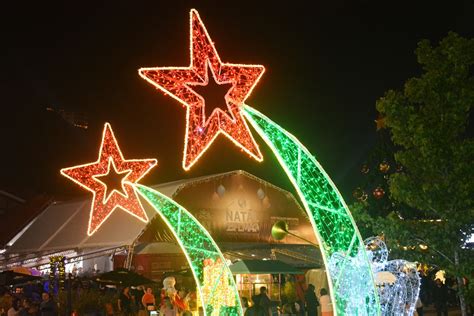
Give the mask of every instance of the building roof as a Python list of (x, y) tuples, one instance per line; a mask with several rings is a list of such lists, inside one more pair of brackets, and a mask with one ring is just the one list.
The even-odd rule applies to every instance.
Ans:
[(0, 191), (1, 195), (12, 199), (18, 202), (15, 208), (11, 209), (0, 216), (0, 249), (4, 249), (11, 240), (16, 236), (34, 219), (52, 202), (52, 197), (44, 195), (38, 195), (27, 202), (3, 191)]
[[(6, 249), (5, 254), (0, 254), (0, 267), (14, 259), (29, 257), (36, 255), (65, 251), (73, 249), (87, 251), (87, 249), (108, 249), (132, 244), (142, 233), (147, 225), (123, 211), (116, 209), (93, 236), (87, 236), (91, 198), (84, 198), (71, 201), (56, 201), (49, 204), (41, 213), (31, 220), (29, 224), (10, 241), (11, 246)], [(272, 185), (246, 172), (239, 170), (197, 178), (182, 180), (151, 186), (156, 190), (171, 198), (172, 198), (183, 188), (190, 185), (195, 185), (205, 181), (214, 180), (219, 177), (226, 177), (238, 174), (257, 180), (275, 188), (294, 198), (290, 193)], [(146, 203), (142, 203), (150, 220), (157, 215), (153, 208)]]

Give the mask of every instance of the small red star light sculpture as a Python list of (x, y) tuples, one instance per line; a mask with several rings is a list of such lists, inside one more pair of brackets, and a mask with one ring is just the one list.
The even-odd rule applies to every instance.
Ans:
[[(212, 41), (197, 11), (193, 9), (190, 13), (190, 48), (191, 62), (189, 67), (171, 67), (143, 68), (139, 69), (140, 76), (156, 87), (175, 99), (187, 108), (186, 120), (186, 132), (183, 163), (183, 168), (188, 171), (210, 146), (217, 136), (221, 133), (226, 136), (244, 151), (257, 160), (262, 161), (263, 157), (241, 113), (241, 108), (266, 69), (260, 65), (251, 65), (223, 63), (220, 58)], [(230, 88), (222, 101), (226, 106), (226, 111), (216, 107), (207, 118), (206, 115), (204, 98), (193, 90), (192, 86), (207, 86), (209, 82), (210, 71), (217, 84), (230, 84)]]
[[(93, 235), (118, 206), (143, 222), (147, 222), (148, 218), (136, 192), (133, 185), (148, 173), (157, 163), (156, 159), (125, 160), (121, 152), (111, 128), (110, 124), (106, 123), (104, 127), (101, 145), (98, 160), (95, 162), (68, 168), (61, 169), (61, 174), (75, 182), (79, 185), (93, 193), (93, 197), (91, 206), (88, 229), (88, 236)], [(114, 188), (110, 190), (104, 180), (112, 176), (121, 178), (119, 188)]]

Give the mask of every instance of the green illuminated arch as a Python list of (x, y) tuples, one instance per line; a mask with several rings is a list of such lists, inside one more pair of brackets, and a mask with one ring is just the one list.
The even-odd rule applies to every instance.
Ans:
[[(220, 250), (206, 229), (184, 208), (159, 192), (145, 186), (138, 184), (133, 184), (137, 190), (149, 204), (153, 206), (156, 212), (158, 213), (174, 235), (185, 255), (190, 266), (194, 276), (205, 315), (210, 316), (224, 315), (235, 316), (243, 315), (243, 311), (241, 305), (237, 289), (231, 272)], [(219, 265), (210, 265), (209, 262), (219, 262)], [(214, 276), (209, 275), (210, 269), (213, 269)]]
[(346, 204), (334, 184), (321, 166), (305, 147), (292, 135), (255, 109), (245, 105), (243, 111), (245, 116), (272, 150), (294, 186), (301, 200), (308, 215), (319, 243), (325, 265), (332, 300), (335, 304), (335, 314), (340, 315), (380, 315), (380, 306), (370, 264), (367, 258), (363, 241)]

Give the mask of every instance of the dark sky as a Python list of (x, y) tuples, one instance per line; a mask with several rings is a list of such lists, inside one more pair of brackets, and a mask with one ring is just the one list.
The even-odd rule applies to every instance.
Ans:
[[(0, 95), (2, 102), (1, 127), (1, 165), (0, 188), (26, 194), (45, 192), (58, 195), (81, 194), (83, 190), (59, 175), (59, 168), (96, 161), (103, 123), (107, 121), (111, 123), (126, 158), (157, 158), (160, 165), (143, 180), (146, 185), (237, 169), (243, 169), (284, 187), (289, 187), (284, 175), (262, 141), (258, 139), (266, 160), (260, 164), (248, 158), (222, 136), (189, 173), (181, 169), (184, 134), (185, 110), (176, 101), (160, 93), (138, 76), (137, 68), (148, 66), (187, 66), (189, 62), (189, 9), (197, 8), (224, 62), (264, 64), (267, 71), (247, 103), (263, 112), (298, 137), (318, 159), (347, 198), (357, 182), (360, 165), (375, 143), (375, 101), (391, 88), (400, 88), (406, 79), (419, 73), (414, 51), (419, 40), (426, 38), (436, 42), (452, 30), (466, 37), (474, 37), (474, 6), (472, 1), (304, 1), (267, 1), (214, 1), (154, 1), (64, 1), (59, 4), (49, 1), (34, 1), (3, 4), (1, 12), (2, 46)], [(86, 131), (69, 126), (59, 116), (45, 110), (47, 106), (88, 113), (90, 128)]]

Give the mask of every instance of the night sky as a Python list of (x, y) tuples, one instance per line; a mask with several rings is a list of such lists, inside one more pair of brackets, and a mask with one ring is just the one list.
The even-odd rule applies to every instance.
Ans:
[[(79, 187), (59, 175), (59, 168), (96, 161), (104, 122), (110, 122), (126, 158), (157, 158), (160, 164), (143, 180), (142, 184), (153, 184), (238, 169), (243, 169), (286, 188), (291, 187), (263, 141), (254, 133), (266, 159), (261, 165), (241, 152), (222, 135), (189, 173), (182, 170), (181, 164), (185, 131), (185, 109), (173, 99), (165, 96), (138, 76), (137, 69), (143, 66), (189, 66), (189, 9), (198, 9), (223, 62), (263, 64), (267, 70), (247, 103), (264, 113), (298, 137), (319, 160), (347, 199), (360, 179), (359, 167), (375, 143), (375, 102), (387, 90), (401, 88), (405, 80), (420, 73), (414, 53), (418, 40), (426, 38), (436, 42), (452, 30), (466, 37), (474, 37), (474, 5), (472, 1), (355, 1), (285, 1), (278, 2), (208, 1), (64, 1), (60, 4), (48, 1), (36, 1), (2, 4), (1, 15), (2, 40), (1, 77), (1, 165), (0, 188), (26, 197), (43, 192), (61, 197), (85, 193)], [(87, 130), (72, 127), (56, 113), (46, 111), (47, 107), (87, 113), (89, 126)]]

